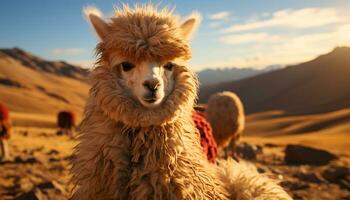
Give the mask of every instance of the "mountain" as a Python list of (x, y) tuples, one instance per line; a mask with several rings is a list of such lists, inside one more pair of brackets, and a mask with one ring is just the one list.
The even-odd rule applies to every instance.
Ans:
[(0, 52), (18, 61), (24, 66), (40, 72), (45, 72), (62, 76), (79, 79), (83, 80), (86, 76), (88, 74), (88, 70), (72, 65), (63, 61), (48, 61), (44, 60), (41, 58), (24, 51), (24, 50), (14, 47), (16, 48), (8, 49), (0, 49)]
[(88, 70), (72, 65), (62, 61), (48, 61), (18, 48), (0, 49), (0, 102), (7, 104), (11, 111), (27, 113), (41, 113), (52, 114), (63, 109), (69, 109), (81, 113), (87, 96), (89, 86), (86, 81)]
[(241, 98), (245, 106), (248, 113), (252, 113), (273, 110), (282, 110), (290, 114), (303, 114), (327, 112), (344, 108), (350, 107), (350, 47), (337, 47), (332, 52), (318, 57), (310, 61), (296, 65), (291, 66), (278, 70), (237, 81), (227, 82), (200, 88), (200, 102), (205, 104), (212, 93), (226, 90), (236, 92)]
[(263, 69), (245, 68), (230, 68), (218, 69), (220, 68), (214, 69), (205, 69), (197, 73), (199, 78), (199, 80), (202, 86), (208, 86), (208, 85), (220, 83), (230, 81), (234, 81), (254, 76), (260, 74), (264, 73), (281, 68), (281, 66), (277, 65), (273, 65), (267, 67)]

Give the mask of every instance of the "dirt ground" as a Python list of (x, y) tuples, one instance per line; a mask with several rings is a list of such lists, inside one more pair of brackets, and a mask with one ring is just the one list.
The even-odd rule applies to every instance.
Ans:
[[(240, 142), (259, 149), (259, 151), (254, 153), (256, 158), (247, 160), (257, 166), (258, 171), (279, 181), (281, 185), (285, 188), (294, 199), (325, 200), (350, 199), (350, 172), (348, 171), (350, 166), (350, 157), (349, 150), (350, 144), (349, 135), (345, 132), (321, 132), (323, 131), (304, 134), (283, 134), (270, 136), (266, 136), (250, 134), (243, 136)], [(27, 115), (21, 114), (15, 114), (15, 125), (11, 139), (7, 142), (11, 151), (8, 159), (0, 162), (0, 199), (29, 199), (33, 197), (42, 197), (39, 199), (67, 199), (73, 189), (69, 182), (69, 162), (71, 153), (77, 141), (66, 136), (56, 136), (55, 117), (43, 116), (33, 116), (29, 119)], [(289, 144), (301, 144), (327, 150), (337, 155), (339, 158), (326, 165), (321, 166), (301, 165), (289, 165), (284, 162), (284, 154), (285, 146)], [(335, 172), (332, 176), (326, 175), (328, 171)], [(28, 124), (36, 125), (29, 128)]]

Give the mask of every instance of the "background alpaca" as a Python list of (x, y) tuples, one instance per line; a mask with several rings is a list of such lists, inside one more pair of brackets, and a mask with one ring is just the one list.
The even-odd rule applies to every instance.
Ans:
[[(220, 161), (219, 167), (209, 163), (203, 153), (198, 138), (198, 132), (192, 120), (192, 113), (198, 86), (196, 76), (184, 63), (191, 57), (188, 39), (197, 23), (199, 18), (191, 18), (180, 24), (178, 19), (167, 9), (159, 11), (150, 5), (131, 8), (125, 6), (117, 11), (110, 21), (106, 22), (96, 15), (96, 10), (88, 9), (87, 14), (94, 28), (101, 39), (97, 49), (100, 58), (91, 75), (92, 87), (80, 128), (79, 143), (75, 150), (72, 162), (72, 182), (77, 186), (71, 199), (250, 199), (254, 198), (267, 199), (290, 199), (288, 195), (272, 181), (263, 177), (232, 161)], [(241, 174), (232, 173), (233, 168)]]
[(76, 116), (74, 112), (72, 111), (62, 111), (58, 113), (57, 118), (57, 125), (59, 129), (57, 132), (57, 135), (67, 135), (72, 137), (74, 136), (73, 131), (74, 131), (73, 129), (75, 126), (76, 120)]
[[(231, 92), (225, 91), (226, 92), (217, 93), (213, 95), (209, 98), (208, 105), (206, 111), (206, 115), (211, 125), (213, 130), (213, 134), (217, 143), (219, 147), (224, 149), (226, 156), (229, 154), (235, 156), (235, 147), (238, 140), (244, 128), (245, 122), (245, 117), (243, 105), (241, 101), (237, 95)], [(227, 153), (228, 149), (232, 151), (231, 153)], [(230, 146), (230, 148), (226, 147)]]
[(7, 144), (6, 139), (7, 141), (10, 137), (11, 129), (11, 124), (9, 112), (8, 108), (5, 105), (0, 103), (0, 160), (6, 159), (9, 155)]

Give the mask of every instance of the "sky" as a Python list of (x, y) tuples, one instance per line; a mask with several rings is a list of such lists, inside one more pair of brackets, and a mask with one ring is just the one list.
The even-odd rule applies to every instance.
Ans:
[(123, 2), (131, 5), (138, 3), (154, 3), (161, 7), (166, 6), (175, 7), (175, 13), (182, 16), (190, 15), (194, 10), (201, 13), (203, 20), (191, 42), (193, 57), (189, 64), (196, 72), (206, 68), (246, 67), (261, 68), (272, 65), (285, 65), (303, 62), (330, 51), (337, 46), (350, 46), (350, 0), (243, 0), (224, 0), (220, 1), (206, 0), (169, 0), (125, 1), (61, 0), (57, 1), (39, 0), (0, 0), (0, 48), (7, 48), (18, 47), (49, 60), (63, 60), (86, 67), (92, 67), (94, 60), (94, 48), (98, 39), (91, 28), (82, 15), (82, 7), (90, 5), (96, 6), (107, 16), (112, 15), (114, 6), (119, 7)]

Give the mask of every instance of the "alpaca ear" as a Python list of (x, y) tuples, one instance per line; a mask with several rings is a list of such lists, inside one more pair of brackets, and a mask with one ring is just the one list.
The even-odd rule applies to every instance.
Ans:
[(90, 6), (83, 8), (83, 12), (85, 16), (85, 17), (90, 23), (101, 40), (106, 36), (109, 30), (109, 25), (101, 18), (103, 18), (102, 14), (97, 8)]
[(194, 12), (189, 16), (185, 22), (184, 21), (180, 27), (181, 31), (181, 32), (184, 37), (185, 38), (189, 40), (190, 40), (194, 33), (198, 27), (201, 21), (201, 17), (200, 13), (196, 12)]

